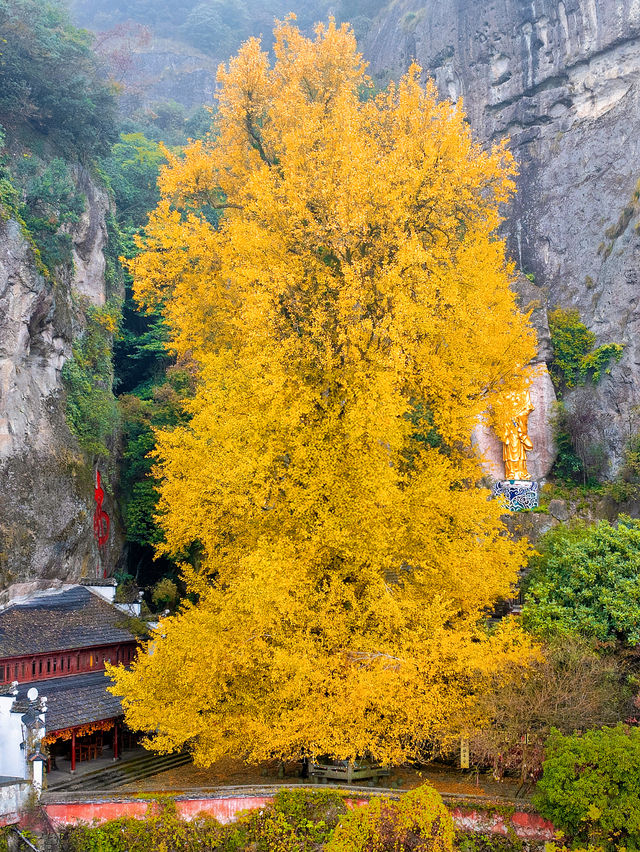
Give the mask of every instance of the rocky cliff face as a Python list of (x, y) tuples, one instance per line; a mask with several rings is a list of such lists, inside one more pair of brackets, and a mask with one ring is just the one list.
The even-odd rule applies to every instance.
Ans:
[(130, 66), (127, 70), (123, 81), (125, 89), (119, 105), (126, 114), (140, 108), (149, 108), (154, 102), (175, 101), (185, 106), (188, 111), (205, 104), (213, 104), (217, 66), (216, 60), (183, 43), (155, 37), (148, 42), (136, 45), (130, 55)]
[[(81, 295), (95, 304), (103, 304), (106, 295), (104, 247), (107, 239), (105, 215), (109, 208), (107, 191), (97, 186), (83, 170), (77, 170), (77, 180), (87, 199), (86, 210), (72, 232), (74, 266), (56, 280), (47, 279), (38, 270), (32, 249), (16, 220), (0, 221), (0, 604), (7, 588), (15, 583), (46, 582), (52, 578), (71, 581), (95, 572), (97, 558), (93, 535), (94, 462), (83, 455), (65, 420), (65, 398), (60, 371), (71, 354), (73, 338), (82, 332), (73, 300)], [(112, 564), (122, 547), (117, 523), (113, 525), (109, 560)]]
[(547, 291), (549, 306), (576, 307), (587, 325), (597, 334), (597, 343), (624, 342), (624, 356), (597, 388), (596, 402), (600, 415), (594, 438), (603, 442), (614, 469), (629, 432), (637, 429), (634, 407), (640, 400), (640, 237), (636, 229), (640, 205), (634, 196), (640, 175), (640, 2), (636, 0), (397, 0), (380, 16), (363, 49), (373, 75), (381, 82), (404, 72), (413, 58), (436, 80), (441, 95), (462, 101), (478, 136), (489, 143), (508, 135), (520, 169), (517, 198), (512, 206), (508, 223), (509, 248), (519, 267)]

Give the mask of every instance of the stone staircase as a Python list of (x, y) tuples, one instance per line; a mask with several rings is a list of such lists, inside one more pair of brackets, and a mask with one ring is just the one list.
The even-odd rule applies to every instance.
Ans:
[(96, 791), (109, 790), (144, 779), (165, 771), (191, 762), (191, 756), (187, 753), (182, 752), (168, 755), (158, 755), (150, 753), (139, 755), (128, 760), (118, 761), (110, 765), (72, 778), (68, 778), (52, 783), (47, 788), (49, 792), (78, 791)]

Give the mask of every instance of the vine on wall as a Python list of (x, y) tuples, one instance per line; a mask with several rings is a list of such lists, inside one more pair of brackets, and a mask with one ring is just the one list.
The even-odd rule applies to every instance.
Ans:
[(618, 362), (622, 356), (624, 345), (616, 343), (606, 343), (594, 349), (596, 335), (581, 322), (579, 312), (573, 309), (569, 310), (557, 308), (549, 313), (549, 324), (554, 352), (550, 370), (552, 379), (557, 392), (583, 384), (589, 379), (596, 385), (604, 375), (610, 373), (612, 361)]
[(83, 299), (79, 299), (79, 308), (84, 313), (86, 325), (84, 332), (74, 343), (72, 358), (67, 361), (62, 372), (62, 378), (67, 392), (66, 405), (66, 418), (70, 429), (85, 452), (92, 456), (105, 457), (109, 454), (107, 442), (116, 429), (118, 422), (118, 409), (113, 390), (112, 343), (120, 322), (120, 302), (113, 297), (103, 306), (90, 305)]
[[(555, 437), (558, 453), (553, 472), (558, 479), (566, 483), (581, 484), (585, 487), (596, 484), (606, 463), (606, 454), (602, 442), (596, 439), (599, 429), (599, 416), (597, 406), (590, 404), (588, 384), (595, 385), (606, 375), (610, 373), (613, 363), (620, 361), (625, 345), (617, 343), (607, 343), (595, 348), (596, 335), (581, 321), (578, 310), (558, 308), (549, 313), (548, 317), (554, 353), (550, 368), (550, 374), (559, 399), (555, 419)], [(579, 400), (574, 394), (571, 406), (566, 405), (562, 399), (564, 392), (582, 387)]]

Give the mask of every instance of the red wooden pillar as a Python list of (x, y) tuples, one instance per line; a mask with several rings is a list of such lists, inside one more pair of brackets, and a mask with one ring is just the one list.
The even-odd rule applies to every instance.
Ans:
[(119, 750), (118, 733), (119, 725), (116, 721), (114, 725), (113, 742), (113, 759), (117, 760), (119, 756)]
[(76, 733), (75, 729), (76, 728), (72, 729), (71, 748), (71, 773), (75, 772), (76, 766)]

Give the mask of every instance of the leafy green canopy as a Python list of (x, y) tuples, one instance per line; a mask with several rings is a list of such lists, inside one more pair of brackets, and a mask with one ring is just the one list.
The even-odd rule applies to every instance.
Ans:
[(550, 819), (558, 829), (563, 831), (570, 845), (608, 850), (625, 849), (629, 852), (640, 849), (640, 729), (634, 728), (629, 729), (620, 724), (613, 728), (589, 731), (583, 735), (562, 736), (556, 729), (546, 743), (547, 756), (534, 803), (542, 815)]
[(141, 545), (157, 546), (163, 539), (162, 532), (153, 518), (157, 510), (158, 492), (158, 480), (151, 475), (152, 463), (151, 454), (155, 446), (154, 429), (172, 427), (187, 421), (183, 411), (182, 400), (192, 392), (192, 382), (187, 372), (171, 366), (166, 373), (137, 387), (135, 393), (125, 394), (119, 398), (124, 445), (121, 468), (120, 487), (122, 498), (122, 508), (126, 526), (128, 540)]
[(40, 0), (0, 0), (0, 121), (9, 128), (25, 122), (35, 130), (50, 137), (60, 150), (71, 151), (82, 157), (105, 152), (116, 137), (116, 102), (113, 88), (102, 80), (97, 59), (92, 50), (92, 34), (72, 26), (66, 11), (58, 3)]
[(632, 646), (640, 643), (640, 521), (621, 515), (616, 526), (604, 521), (589, 526), (559, 527), (547, 534), (539, 545), (541, 552), (534, 560), (522, 621), (527, 629), (542, 636), (550, 636), (557, 633), (577, 633), (604, 641), (622, 641)]
[(160, 167), (167, 161), (160, 145), (149, 139), (141, 132), (120, 134), (119, 141), (114, 144), (108, 156), (101, 163), (101, 168), (108, 177), (116, 202), (118, 222), (124, 226), (136, 226), (144, 223), (148, 211), (154, 208), (158, 201), (157, 179)]
[[(137, 309), (132, 296), (130, 275), (124, 271), (126, 297), (123, 306), (120, 332), (114, 343), (113, 361), (118, 391), (123, 441), (120, 474), (121, 504), (128, 540), (144, 547), (157, 545), (163, 536), (153, 518), (158, 503), (157, 482), (151, 475), (152, 462), (149, 456), (155, 445), (154, 427), (176, 426), (181, 419), (181, 395), (188, 392), (189, 380), (182, 371), (168, 370), (173, 360), (167, 350), (168, 332), (160, 314), (143, 314)], [(101, 168), (108, 179), (116, 201), (117, 217), (116, 227), (120, 236), (120, 255), (133, 258), (138, 251), (132, 239), (158, 200), (157, 179), (160, 167), (166, 161), (163, 148), (140, 131), (122, 134), (108, 156), (101, 161)]]
[(26, 227), (33, 237), (39, 249), (43, 264), (52, 274), (58, 266), (72, 263), (72, 237), (62, 225), (77, 223), (85, 208), (86, 199), (73, 180), (68, 166), (64, 159), (57, 157), (51, 160), (41, 173), (37, 173), (37, 159), (25, 153), (21, 164), (23, 167), (29, 161), (33, 162), (34, 173), (32, 177), (23, 180), (25, 200), (19, 210)]

